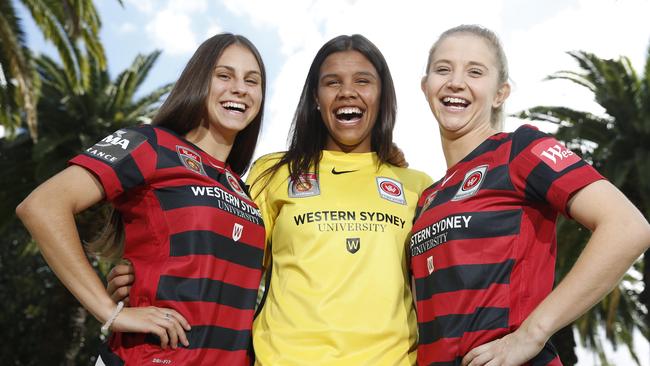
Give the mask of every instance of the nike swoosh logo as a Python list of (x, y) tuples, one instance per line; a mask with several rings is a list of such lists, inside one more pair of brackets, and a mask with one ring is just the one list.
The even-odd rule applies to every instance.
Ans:
[(336, 175), (349, 173), (359, 171), (357, 170), (350, 170), (336, 171), (334, 166), (331, 171), (331, 173)]
[(445, 185), (456, 173), (458, 171), (454, 171), (450, 176), (445, 178), (442, 183), (441, 186), (441, 187)]

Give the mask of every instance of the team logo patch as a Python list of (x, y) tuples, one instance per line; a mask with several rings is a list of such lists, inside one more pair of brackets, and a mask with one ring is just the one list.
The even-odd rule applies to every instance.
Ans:
[(360, 248), (360, 238), (356, 237), (358, 238), (346, 238), (346, 245), (348, 252), (352, 253), (353, 254), (357, 252)]
[(559, 172), (581, 160), (580, 157), (555, 140), (553, 139), (547, 139), (538, 143), (532, 148), (532, 152), (536, 155), (547, 165), (556, 172)]
[(307, 197), (316, 196), (320, 194), (320, 190), (318, 181), (316, 173), (307, 173), (299, 176), (297, 180), (290, 180), (288, 190), (288, 196), (291, 198), (300, 198)]
[(382, 177), (377, 177), (376, 179), (379, 193), (381, 197), (392, 202), (401, 204), (406, 205), (406, 201), (404, 192), (402, 184), (400, 182), (390, 178)]
[(428, 273), (431, 274), (434, 270), (435, 269), (433, 261), (433, 257), (431, 256), (430, 255), (427, 259), (427, 265)]
[(243, 231), (243, 225), (242, 225), (238, 223), (234, 223), (232, 233), (232, 239), (236, 242), (241, 238)]
[(146, 137), (140, 133), (133, 130), (120, 129), (112, 134), (107, 136), (85, 151), (87, 155), (98, 158), (110, 164), (115, 164), (127, 156), (132, 152), (146, 140)]
[(247, 199), (249, 198), (245, 191), (242, 188), (235, 176), (232, 174), (227, 170), (225, 172), (227, 181), (230, 186), (235, 193), (244, 198)]
[(485, 179), (486, 174), (488, 169), (488, 165), (482, 165), (468, 171), (465, 176), (456, 194), (452, 199), (452, 201), (456, 201), (465, 199), (474, 195), (479, 191), (480, 187)]
[(180, 160), (185, 167), (190, 170), (196, 173), (203, 175), (207, 175), (203, 167), (202, 161), (200, 155), (194, 151), (188, 148), (182, 146), (176, 145), (176, 149)]

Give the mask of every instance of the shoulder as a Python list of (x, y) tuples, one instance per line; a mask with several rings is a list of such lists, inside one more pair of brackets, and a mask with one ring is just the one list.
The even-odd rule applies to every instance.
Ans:
[(262, 156), (255, 160), (247, 176), (247, 182), (253, 182), (265, 172), (272, 167), (284, 156), (285, 152), (274, 152)]
[(433, 182), (432, 178), (427, 174), (421, 171), (414, 169), (410, 168), (406, 168), (391, 166), (392, 169), (403, 183), (404, 184), (414, 190), (421, 192), (426, 188), (430, 186)]

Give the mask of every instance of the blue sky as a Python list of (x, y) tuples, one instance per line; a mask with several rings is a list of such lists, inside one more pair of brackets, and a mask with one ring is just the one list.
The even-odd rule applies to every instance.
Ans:
[[(587, 50), (607, 59), (627, 55), (638, 71), (642, 71), (650, 40), (650, 28), (647, 17), (650, 12), (650, 2), (645, 0), (559, 0), (537, 1), (499, 0), (434, 1), (396, 0), (313, 0), (307, 1), (269, 0), (125, 0), (123, 8), (114, 0), (97, 0), (96, 3), (103, 22), (101, 37), (106, 49), (111, 75), (115, 76), (130, 64), (137, 54), (159, 49), (164, 51), (139, 93), (144, 94), (176, 79), (196, 47), (209, 36), (226, 31), (245, 35), (257, 45), (265, 61), (268, 74), (267, 106), (262, 137), (255, 156), (284, 149), (288, 130), (309, 65), (318, 48), (329, 39), (340, 34), (361, 33), (375, 43), (383, 52), (391, 68), (398, 96), (398, 119), (394, 137), (412, 167), (426, 172), (436, 179), (444, 173), (444, 167), (436, 125), (419, 88), (420, 79), (423, 74), (429, 47), (441, 32), (458, 24), (477, 23), (491, 28), (501, 36), (508, 58), (513, 91), (506, 105), (506, 113), (512, 113), (537, 105), (563, 105), (600, 114), (604, 113), (585, 90), (564, 81), (543, 81), (544, 77), (559, 70), (578, 70), (576, 64), (565, 52), (575, 50)], [(30, 47), (41, 52), (52, 52), (26, 18)], [(650, 365), (649, 344), (637, 336), (639, 355), (644, 366)], [(616, 365), (632, 365), (624, 348), (615, 353), (608, 352)], [(581, 351), (581, 366), (594, 365), (596, 358)], [(512, 130), (524, 122), (509, 117), (504, 128)], [(551, 131), (554, 126), (538, 125), (542, 130)]]

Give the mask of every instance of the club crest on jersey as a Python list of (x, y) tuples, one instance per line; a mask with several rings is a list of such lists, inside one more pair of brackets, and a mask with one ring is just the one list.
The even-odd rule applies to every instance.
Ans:
[(360, 238), (356, 237), (358, 238), (346, 238), (346, 246), (349, 253), (355, 254), (360, 248)]
[(486, 174), (488, 169), (488, 165), (482, 165), (468, 171), (465, 176), (460, 186), (458, 191), (452, 199), (452, 201), (456, 201), (465, 199), (474, 195), (479, 191), (480, 187), (485, 179)]
[(401, 204), (406, 205), (405, 195), (402, 184), (398, 181), (390, 178), (384, 177), (376, 177), (377, 186), (380, 197), (387, 200), (392, 202)]
[(547, 139), (538, 143), (532, 148), (532, 152), (536, 155), (548, 166), (556, 172), (559, 172), (581, 160), (577, 155), (555, 140), (553, 139)]
[(299, 176), (297, 180), (291, 179), (289, 183), (288, 192), (288, 196), (291, 198), (300, 198), (307, 197), (316, 196), (320, 194), (319, 182), (315, 173), (306, 173)]
[(176, 149), (180, 160), (185, 167), (190, 170), (194, 172), (202, 175), (206, 175), (202, 162), (200, 155), (194, 151), (188, 148), (182, 146), (176, 145)]
[(243, 231), (243, 225), (242, 225), (238, 223), (234, 223), (232, 233), (232, 239), (236, 242), (241, 238)]
[(122, 159), (127, 156), (145, 141), (146, 141), (146, 137), (138, 132), (131, 130), (120, 129), (112, 134), (107, 136), (91, 147), (85, 150), (86, 154), (104, 161), (110, 164), (114, 164), (118, 162)]
[(433, 261), (433, 257), (431, 256), (430, 255), (427, 259), (427, 265), (428, 273), (431, 274), (434, 270), (435, 269)]
[(245, 191), (243, 190), (238, 181), (233, 174), (231, 174), (227, 169), (225, 172), (227, 181), (232, 190), (240, 196), (246, 199), (250, 199), (249, 198)]

